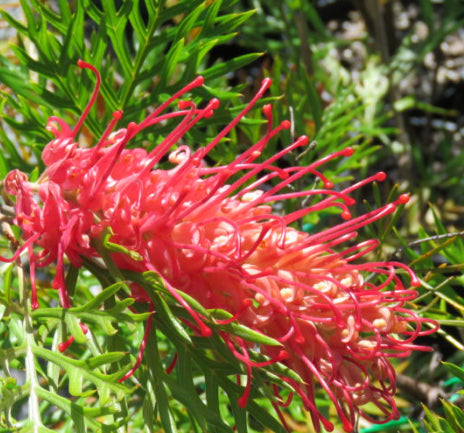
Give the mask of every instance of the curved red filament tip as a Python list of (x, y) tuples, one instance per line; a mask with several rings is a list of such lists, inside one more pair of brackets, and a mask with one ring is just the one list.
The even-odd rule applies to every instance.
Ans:
[(346, 210), (341, 213), (341, 216), (343, 220), (347, 220), (351, 219), (352, 215), (351, 214), (348, 210)]
[(205, 118), (209, 118), (214, 114), (214, 110), (216, 110), (220, 105), (220, 101), (217, 99), (215, 98), (211, 100), (208, 105), (204, 110), (203, 117)]
[(179, 100), (177, 104), (179, 109), (181, 110), (185, 110), (193, 107), (194, 106), (192, 102), (193, 101), (183, 100)]
[(267, 118), (271, 118), (272, 116), (272, 105), (270, 104), (265, 104), (262, 109), (262, 110), (264, 114)]
[(59, 344), (58, 346), (58, 350), (62, 353), (67, 350), (72, 343), (73, 343), (75, 337), (71, 336), (64, 342)]
[(220, 132), (216, 136), (210, 143), (205, 146), (205, 153), (209, 153), (211, 149), (217, 145), (221, 141), (237, 124), (252, 108), (263, 95), (272, 83), (272, 79), (267, 78), (263, 80), (259, 89), (255, 95), (248, 103), (244, 109)]
[(94, 67), (81, 59), (78, 59), (77, 62), (78, 67), (83, 68), (88, 68), (90, 69)]
[(80, 118), (71, 133), (72, 138), (73, 136), (74, 138), (82, 126), (90, 110), (94, 104), (97, 98), (99, 92), (101, 81), (101, 77), (98, 70), (92, 65), (79, 59), (77, 64), (80, 68), (84, 68), (89, 69), (93, 72), (96, 78), (96, 82), (95, 85), (94, 90), (91, 97)]
[(261, 83), (261, 88), (269, 88), (272, 84), (272, 79), (268, 77), (267, 77), (263, 79)]
[(130, 122), (127, 126), (127, 131), (131, 132), (131, 133), (135, 131), (136, 130), (138, 126), (136, 122)]
[(304, 135), (300, 135), (302, 136), (298, 137), (294, 144), (297, 146), (304, 146), (308, 145), (310, 141), (308, 136)]
[(354, 149), (350, 147), (348, 147), (343, 150), (342, 151), (342, 155), (348, 157), (353, 155), (354, 151)]
[[(68, 349), (70, 345), (74, 342), (74, 338), (75, 337), (71, 336), (64, 342), (59, 344), (58, 346), (58, 350), (62, 353)], [(85, 324), (81, 323), (79, 323), (79, 325), (83, 333), (86, 334), (88, 333), (89, 329)]]
[(354, 206), (352, 205), (356, 204), (356, 200), (354, 198), (347, 196), (345, 200), (345, 204), (348, 206)]
[(386, 178), (387, 177), (385, 173), (383, 172), (379, 172), (375, 175), (375, 179), (380, 182), (383, 182)]
[(214, 98), (210, 101), (209, 106), (210, 104), (210, 109), (216, 109), (220, 107), (220, 100), (216, 98)]
[(198, 76), (187, 86), (183, 89), (189, 89), (185, 91), (191, 90), (191, 89), (196, 87), (201, 86), (204, 84), (204, 77), (202, 76)]
[(402, 193), (394, 203), (398, 205), (402, 205), (408, 203), (408, 202), (410, 198), (410, 194), (406, 193), (403, 194)]
[(212, 334), (212, 330), (207, 326), (200, 320), (200, 321), (196, 323), (198, 324), (200, 328), (200, 332), (203, 337), (210, 337)]

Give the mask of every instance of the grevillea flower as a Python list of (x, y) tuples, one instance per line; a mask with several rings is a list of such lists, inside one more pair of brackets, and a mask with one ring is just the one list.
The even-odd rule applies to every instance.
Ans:
[[(384, 180), (385, 174), (379, 173), (342, 190), (335, 190), (332, 184), (318, 169), (329, 160), (351, 156), (353, 150), (349, 147), (303, 167), (288, 167), (278, 162), (288, 153), (308, 145), (308, 139), (304, 135), (268, 159), (260, 158), (265, 145), (282, 130), (291, 127), (287, 120), (273, 127), (271, 105), (263, 108), (268, 127), (262, 139), (227, 164), (211, 167), (204, 164), (204, 158), (251, 109), (272, 83), (267, 79), (243, 111), (210, 142), (194, 151), (181, 140), (196, 123), (212, 116), (219, 103), (215, 98), (203, 108), (179, 98), (204, 82), (200, 76), (157, 108), (140, 123), (112, 132), (123, 113), (118, 112), (98, 142), (91, 148), (80, 147), (76, 137), (97, 96), (101, 78), (94, 67), (81, 61), (78, 66), (93, 70), (98, 80), (92, 98), (76, 126), (72, 129), (58, 118), (51, 117), (47, 129), (56, 136), (44, 149), (42, 156), (46, 169), (36, 183), (29, 182), (25, 174), (14, 169), (5, 180), (5, 190), (16, 198), (16, 224), (21, 227), (30, 258), (32, 281), (32, 307), (39, 307), (33, 277), (35, 267), (57, 263), (53, 284), (65, 309), (71, 305), (64, 278), (64, 257), (79, 268), (83, 257), (99, 256), (92, 242), (110, 230), (112, 242), (137, 253), (138, 259), (124, 253), (112, 253), (112, 259), (121, 269), (156, 272), (170, 292), (191, 314), (190, 326), (201, 335), (208, 337), (215, 323), (195, 312), (179, 295), (177, 290), (187, 293), (206, 308), (227, 310), (232, 318), (217, 321), (216, 325), (236, 321), (280, 342), (281, 346), (261, 345), (258, 350), (269, 358), (262, 363), (253, 360), (251, 345), (238, 337), (221, 331), (221, 335), (234, 355), (245, 365), (248, 379), (239, 405), (245, 406), (249, 397), (252, 369), (281, 361), (297, 373), (303, 381), (282, 377), (300, 397), (305, 408), (310, 412), (316, 429), (334, 427), (316, 407), (315, 392), (321, 389), (329, 396), (346, 432), (353, 430), (358, 415), (376, 422), (385, 422), (399, 415), (395, 403), (395, 372), (389, 359), (409, 356), (413, 350), (428, 350), (414, 344), (415, 338), (436, 331), (436, 325), (406, 308), (406, 303), (416, 298), (416, 292), (406, 287), (396, 272), (397, 267), (407, 272), (412, 287), (420, 284), (413, 272), (400, 262), (363, 262), (363, 257), (378, 246), (377, 239), (354, 243), (359, 229), (394, 212), (398, 205), (408, 201), (407, 195), (402, 195), (394, 202), (357, 217), (352, 217), (348, 208), (355, 203), (350, 193), (371, 182)], [(291, 225), (305, 216), (334, 206), (341, 209), (342, 222), (312, 235), (298, 230)], [(176, 119), (178, 124), (150, 153), (142, 148), (126, 148), (127, 143), (142, 130), (169, 119)], [(309, 196), (323, 196), (320, 201), (285, 215), (273, 211), (272, 203)], [(297, 191), (288, 187), (298, 179), (316, 177), (322, 188)], [(385, 417), (372, 419), (362, 408), (367, 402), (376, 405)], [(135, 285), (133, 295), (140, 302), (150, 302), (150, 296)], [(166, 155), (173, 168), (161, 169), (158, 164)], [(274, 407), (285, 406), (276, 388)], [(178, 111), (165, 111), (177, 99)]]

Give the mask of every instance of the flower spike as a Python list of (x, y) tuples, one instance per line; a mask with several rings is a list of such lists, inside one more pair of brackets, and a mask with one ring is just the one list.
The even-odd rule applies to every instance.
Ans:
[[(304, 167), (288, 167), (288, 154), (309, 143), (308, 137), (302, 136), (267, 158), (260, 157), (268, 143), (291, 125), (288, 120), (273, 126), (272, 106), (264, 105), (263, 112), (267, 124), (262, 138), (230, 162), (211, 167), (206, 164), (208, 154), (244, 118), (272, 85), (267, 78), (245, 108), (208, 143), (194, 151), (188, 144), (187, 133), (213, 115), (220, 102), (213, 98), (203, 109), (183, 96), (203, 84), (203, 77), (196, 78), (157, 107), (142, 121), (111, 132), (123, 115), (118, 110), (93, 149), (81, 146), (74, 140), (98, 95), (101, 78), (95, 67), (80, 60), (79, 67), (92, 70), (96, 77), (95, 89), (79, 121), (72, 130), (57, 117), (51, 118), (47, 128), (55, 137), (44, 149), (42, 158), (46, 167), (37, 184), (30, 183), (26, 175), (15, 169), (5, 179), (5, 191), (16, 198), (16, 224), (22, 229), (24, 243), (8, 261), (16, 260), (24, 249), (28, 249), (32, 275), (37, 268), (57, 264), (54, 286), (64, 308), (71, 307), (72, 300), (67, 291), (64, 276), (65, 257), (76, 267), (82, 266), (82, 258), (99, 257), (93, 243), (107, 233), (112, 233), (109, 241), (128, 253), (108, 252), (119, 269), (140, 272), (151, 271), (158, 274), (173, 302), (183, 307), (191, 317), (182, 321), (201, 337), (208, 338), (215, 328), (233, 355), (243, 364), (246, 382), (237, 403), (244, 408), (252, 398), (253, 370), (280, 362), (301, 377), (301, 383), (281, 373), (281, 378), (300, 398), (305, 409), (309, 411), (316, 431), (333, 430), (334, 425), (322, 415), (316, 400), (316, 391), (321, 390), (328, 396), (346, 432), (352, 432), (359, 416), (380, 424), (398, 416), (395, 400), (395, 374), (390, 359), (408, 357), (412, 351), (430, 349), (415, 343), (417, 338), (436, 331), (438, 325), (409, 309), (409, 304), (418, 294), (407, 285), (418, 286), (420, 282), (411, 269), (399, 262), (368, 262), (368, 255), (380, 243), (375, 239), (356, 242), (357, 232), (372, 223), (393, 213), (410, 199), (407, 194), (400, 195), (395, 201), (360, 215), (352, 216), (353, 192), (386, 178), (383, 171), (344, 188), (335, 188), (334, 180), (323, 176), (322, 167), (333, 159), (350, 157), (355, 149), (346, 148), (326, 156)], [(142, 129), (152, 128), (167, 120), (177, 125), (152, 149), (126, 147)], [(291, 225), (308, 215), (336, 208), (341, 221), (314, 233), (303, 232)], [(260, 358), (256, 358), (248, 342), (227, 330), (233, 321), (276, 340), (281, 345), (259, 344)], [(208, 310), (226, 310), (230, 319), (211, 319), (191, 306), (180, 293), (184, 293)], [(149, 339), (153, 315), (149, 315), (136, 363), (120, 381), (129, 379), (142, 361), (144, 348)], [(285, 215), (276, 204), (300, 198), (322, 197)], [(274, 406), (284, 425), (283, 410), (293, 397), (283, 401), (278, 388), (273, 384)], [(139, 303), (151, 303), (150, 296), (139, 286), (131, 284), (132, 297)], [(35, 308), (39, 307), (33, 274), (31, 302)], [(367, 403), (377, 407), (379, 415), (374, 418), (364, 410)], [(315, 186), (298, 192), (293, 186), (297, 183)], [(72, 336), (59, 347), (63, 351), (73, 342)], [(172, 165), (167, 168), (157, 166), (161, 160)], [(175, 358), (166, 373), (175, 369)], [(408, 283), (397, 272), (399, 268)]]

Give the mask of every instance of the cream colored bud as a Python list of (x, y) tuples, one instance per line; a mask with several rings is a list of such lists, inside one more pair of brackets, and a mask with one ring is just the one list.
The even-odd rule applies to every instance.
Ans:
[(256, 293), (254, 297), (257, 302), (262, 306), (265, 306), (269, 304), (269, 302), (265, 296), (260, 293)]
[(257, 190), (253, 191), (251, 191), (244, 194), (241, 198), (242, 202), (251, 202), (257, 199), (263, 195), (263, 191)]
[(290, 288), (284, 288), (280, 290), (280, 294), (283, 301), (289, 303), (290, 303), (294, 300), (295, 294), (295, 293), (294, 289)]
[(386, 320), (382, 318), (383, 319), (375, 319), (373, 322), (373, 326), (380, 331), (385, 331), (387, 328), (387, 322)]

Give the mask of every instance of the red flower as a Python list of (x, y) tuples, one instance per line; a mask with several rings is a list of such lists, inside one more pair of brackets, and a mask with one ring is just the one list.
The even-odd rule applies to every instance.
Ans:
[[(270, 158), (260, 161), (261, 152), (271, 138), (291, 125), (285, 121), (273, 128), (271, 106), (263, 107), (269, 126), (263, 138), (229, 164), (213, 167), (204, 166), (203, 159), (247, 113), (270, 86), (270, 80), (264, 80), (257, 94), (240, 114), (209, 143), (195, 151), (178, 142), (196, 123), (212, 115), (219, 102), (214, 99), (201, 109), (189, 101), (179, 101), (179, 111), (162, 114), (172, 102), (203, 82), (199, 77), (160, 106), (142, 122), (110, 133), (122, 114), (118, 111), (103, 136), (93, 148), (83, 149), (76, 141), (76, 136), (97, 95), (100, 80), (97, 70), (81, 61), (78, 66), (93, 70), (98, 80), (93, 97), (76, 127), (71, 130), (61, 119), (51, 118), (48, 128), (57, 137), (42, 151), (46, 170), (36, 184), (28, 183), (26, 175), (15, 170), (8, 175), (5, 184), (7, 192), (16, 196), (16, 222), (23, 230), (27, 248), (33, 243), (42, 249), (37, 256), (30, 254), (33, 264), (41, 267), (57, 262), (57, 272), (54, 282), (64, 307), (70, 306), (63, 275), (63, 256), (67, 257), (76, 267), (81, 265), (81, 256), (97, 256), (91, 242), (107, 228), (111, 229), (111, 241), (139, 254), (141, 261), (119, 252), (111, 256), (121, 269), (157, 272), (172, 295), (193, 315), (192, 327), (205, 336), (212, 334), (207, 319), (194, 312), (174, 289), (186, 292), (208, 309), (222, 309), (231, 313), (232, 319), (279, 341), (281, 346), (261, 345), (260, 350), (270, 361), (259, 363), (252, 360), (250, 345), (238, 337), (222, 332), (222, 336), (235, 356), (245, 364), (249, 380), (239, 404), (247, 404), (252, 369), (280, 361), (298, 373), (303, 383), (283, 377), (299, 395), (319, 430), (321, 422), (328, 431), (334, 427), (316, 408), (315, 391), (322, 388), (332, 401), (346, 431), (352, 431), (357, 414), (370, 419), (362, 407), (373, 402), (384, 414), (383, 423), (398, 415), (394, 399), (395, 373), (389, 359), (408, 356), (413, 350), (428, 350), (413, 343), (416, 337), (436, 331), (435, 323), (419, 317), (404, 305), (416, 297), (416, 292), (405, 287), (395, 271), (398, 267), (408, 272), (412, 285), (419, 284), (413, 272), (404, 265), (396, 262), (363, 263), (360, 259), (379, 245), (375, 239), (353, 245), (357, 230), (393, 212), (399, 204), (408, 201), (407, 195), (400, 196), (397, 201), (357, 217), (351, 217), (348, 207), (355, 202), (348, 194), (369, 182), (384, 180), (382, 172), (338, 192), (318, 170), (321, 165), (335, 158), (349, 157), (353, 151), (348, 147), (307, 166), (282, 168), (275, 164), (292, 150), (308, 145), (308, 138), (303, 136)], [(141, 148), (127, 149), (125, 144), (142, 130), (170, 118), (179, 118), (179, 124), (150, 153)], [(344, 222), (314, 234), (307, 234), (290, 226), (305, 215), (335, 206), (340, 208)], [(320, 202), (285, 215), (274, 212), (272, 204), (282, 200), (315, 195), (324, 197)], [(322, 182), (323, 188), (297, 191), (286, 188), (298, 179), (312, 174)], [(150, 297), (136, 286), (132, 294), (139, 302), (148, 302)], [(168, 154), (173, 167), (168, 170), (157, 168), (157, 163)], [(283, 405), (276, 390), (276, 406)], [(38, 307), (33, 286), (33, 307)], [(376, 273), (380, 278), (365, 278)], [(349, 240), (351, 247), (342, 247)]]

